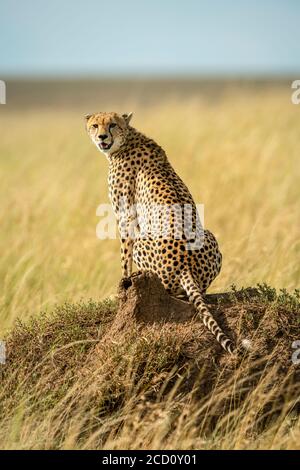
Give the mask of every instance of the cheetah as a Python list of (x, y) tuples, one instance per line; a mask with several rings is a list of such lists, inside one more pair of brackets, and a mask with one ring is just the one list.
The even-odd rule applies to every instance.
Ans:
[[(216, 238), (210, 231), (202, 229), (197, 221), (199, 219), (195, 203), (187, 187), (172, 167), (163, 149), (153, 140), (147, 137), (130, 125), (132, 113), (120, 115), (114, 112), (100, 112), (100, 113), (85, 115), (86, 129), (93, 143), (106, 157), (109, 163), (108, 182), (110, 199), (117, 221), (121, 245), (121, 261), (123, 277), (129, 277), (132, 273), (133, 261), (140, 271), (149, 270), (157, 274), (166, 290), (172, 295), (177, 295), (183, 292), (194, 306), (203, 323), (212, 333), (223, 348), (232, 355), (235, 349), (233, 342), (224, 334), (206, 305), (203, 297), (208, 287), (220, 272), (222, 263), (222, 257)], [(182, 229), (182, 219), (179, 214), (184, 205), (190, 208), (188, 219), (192, 234), (189, 238)], [(167, 216), (160, 220), (159, 211), (161, 207), (170, 208)], [(179, 237), (174, 236), (174, 228), (179, 232)], [(197, 234), (202, 243), (196, 245)]]

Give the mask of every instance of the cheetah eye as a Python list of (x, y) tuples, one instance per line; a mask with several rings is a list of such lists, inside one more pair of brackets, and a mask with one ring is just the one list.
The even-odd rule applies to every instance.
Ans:
[(116, 123), (111, 123), (109, 127), (112, 128), (116, 127)]
[(96, 129), (98, 128), (98, 124), (93, 124), (93, 126), (92, 127)]

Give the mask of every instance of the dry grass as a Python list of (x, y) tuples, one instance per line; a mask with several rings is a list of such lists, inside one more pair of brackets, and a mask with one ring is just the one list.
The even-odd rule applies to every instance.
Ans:
[(49, 449), (104, 449), (149, 449), (166, 448), (195, 449), (228, 448), (233, 449), (256, 448), (293, 448), (299, 446), (299, 417), (300, 369), (291, 362), (291, 342), (297, 339), (299, 328), (299, 299), (285, 294), (278, 296), (267, 287), (250, 296), (246, 291), (220, 300), (214, 308), (225, 314), (230, 330), (252, 337), (254, 351), (251, 356), (229, 357), (196, 320), (192, 319), (185, 322), (138, 323), (130, 316), (126, 317), (125, 328), (116, 330), (115, 325), (124, 322), (122, 309), (115, 318), (115, 306), (112, 302), (96, 303), (65, 304), (50, 315), (38, 317), (25, 324), (19, 322), (7, 339), (7, 363), (2, 375), (2, 390), (0, 395), (1, 443), (4, 448)]
[[(218, 102), (189, 97), (180, 101), (175, 99), (142, 107), (133, 97), (120, 111), (131, 110), (135, 112), (134, 125), (157, 140), (166, 150), (173, 164), (190, 188), (197, 202), (205, 204), (205, 225), (217, 235), (224, 257), (223, 270), (210, 291), (225, 291), (233, 283), (239, 287), (263, 282), (292, 291), (299, 286), (299, 176), (300, 124), (298, 107), (291, 104), (290, 89), (273, 88), (264, 92), (231, 90)], [(93, 298), (96, 303), (90, 306), (91, 323), (103, 308), (97, 302), (113, 294), (120, 275), (118, 240), (99, 241), (95, 234), (97, 222), (96, 207), (107, 200), (107, 163), (90, 143), (85, 134), (82, 116), (87, 109), (44, 110), (29, 109), (15, 110), (2, 107), (0, 117), (1, 138), (0, 145), (1, 236), (0, 299), (2, 337), (18, 318), (25, 320), (43, 310), (51, 311), (56, 304)], [(149, 447), (252, 448), (295, 447), (300, 436), (297, 428), (286, 434), (286, 415), (283, 410), (277, 421), (262, 434), (248, 439), (245, 429), (254, 402), (264, 403), (263, 388), (257, 387), (240, 412), (236, 412), (232, 429), (221, 424), (212, 434), (203, 436), (196, 425), (199, 408), (191, 390), (183, 397), (178, 394), (175, 381), (164, 400), (147, 402), (143, 388), (133, 391), (136, 353), (128, 351), (126, 369), (116, 369), (119, 378), (114, 387), (126, 387), (127, 405), (107, 418), (97, 414), (97, 426), (90, 427), (89, 420), (95, 413), (95, 402), (84, 399), (93, 391), (96, 395), (109, 386), (106, 367), (90, 371), (91, 377), (98, 376), (95, 384), (76, 408), (71, 419), (64, 419), (74, 405), (73, 401), (87, 380), (72, 382), (72, 367), (60, 377), (59, 395), (52, 397), (47, 387), (55, 377), (57, 354), (35, 388), (27, 396), (12, 394), (13, 410), (2, 419), (1, 426), (3, 447), (49, 448), (56, 447)], [(97, 336), (90, 334), (86, 318), (83, 324), (72, 322), (72, 331), (64, 327), (62, 343), (55, 335), (46, 352), (74, 343), (68, 350), (70, 356), (66, 368), (90, 347)], [(164, 338), (159, 332), (147, 353), (153, 360), (161, 358), (162, 366), (155, 368), (160, 391), (162, 376), (165, 381), (164, 346), (177, 347), (167, 333)], [(126, 345), (116, 345), (112, 360), (115, 366), (126, 351)], [(173, 357), (167, 373), (172, 377), (177, 374), (177, 356)], [(38, 367), (41, 356), (34, 366), (28, 364), (30, 375)], [(131, 347), (135, 350), (140, 344), (133, 339)], [(26, 357), (26, 344), (20, 346)], [(108, 393), (118, 396), (118, 389)], [(180, 372), (178, 384), (184, 379)]]

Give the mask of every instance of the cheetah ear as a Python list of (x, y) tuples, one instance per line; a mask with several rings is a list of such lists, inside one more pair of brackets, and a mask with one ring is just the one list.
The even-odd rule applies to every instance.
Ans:
[(87, 121), (94, 115), (92, 114), (86, 114), (84, 117), (87, 123)]
[(123, 114), (122, 116), (126, 122), (128, 125), (132, 117), (133, 113), (131, 112), (127, 114)]

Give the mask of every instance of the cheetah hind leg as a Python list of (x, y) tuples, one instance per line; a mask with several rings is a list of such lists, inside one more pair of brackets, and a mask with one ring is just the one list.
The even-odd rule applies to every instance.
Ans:
[(219, 343), (225, 350), (231, 354), (233, 354), (235, 350), (234, 345), (230, 339), (225, 335), (220, 327), (209, 311), (205, 303), (200, 290), (190, 273), (184, 273), (181, 279), (181, 284), (183, 288), (187, 294), (189, 301), (194, 305), (204, 324), (208, 329), (216, 338)]

